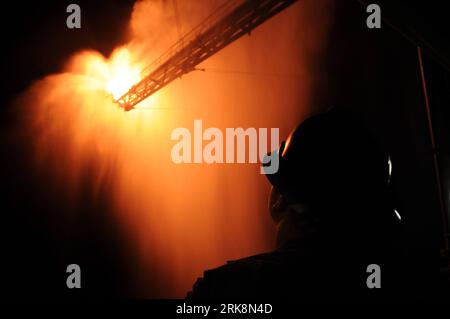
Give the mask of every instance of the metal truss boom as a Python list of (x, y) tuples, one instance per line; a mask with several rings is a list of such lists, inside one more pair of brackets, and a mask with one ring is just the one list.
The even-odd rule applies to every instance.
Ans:
[(142, 72), (142, 80), (131, 87), (129, 91), (119, 98), (116, 102), (127, 111), (132, 110), (134, 106), (181, 76), (194, 70), (196, 66), (245, 34), (249, 34), (254, 29), (261, 24), (297, 1), (297, 0), (242, 0), (240, 1), (228, 1), (199, 25), (184, 36), (167, 51)]

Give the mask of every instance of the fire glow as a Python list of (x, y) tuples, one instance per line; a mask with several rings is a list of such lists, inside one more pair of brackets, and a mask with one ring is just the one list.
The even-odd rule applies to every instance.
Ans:
[[(315, 2), (286, 11), (284, 15), (207, 61), (213, 65), (240, 68), (266, 72), (266, 68), (282, 68), (304, 74), (298, 81), (293, 79), (239, 76), (201, 72), (189, 74), (143, 101), (131, 112), (124, 112), (114, 101), (141, 79), (140, 71), (177, 39), (177, 31), (173, 24), (173, 12), (168, 11), (164, 1), (139, 1), (135, 4), (130, 24), (133, 33), (129, 43), (116, 49), (108, 58), (95, 51), (83, 51), (74, 55), (61, 73), (50, 75), (38, 81), (26, 91), (20, 99), (28, 145), (31, 149), (37, 171), (53, 182), (62, 196), (67, 193), (68, 205), (74, 205), (86, 192), (86, 178), (90, 187), (93, 205), (106, 198), (113, 210), (110, 217), (127, 239), (127, 262), (141, 297), (183, 297), (203, 270), (217, 266), (228, 260), (250, 255), (270, 249), (273, 242), (273, 227), (266, 206), (269, 185), (260, 173), (258, 164), (238, 165), (176, 165), (171, 159), (171, 133), (174, 128), (190, 125), (200, 117), (207, 126), (212, 124), (218, 127), (280, 127), (280, 137), (286, 135), (308, 111), (297, 106), (308, 104), (309, 74), (305, 71), (312, 62), (301, 52), (307, 45), (297, 45), (299, 31), (319, 21), (322, 26), (330, 14)], [(210, 6), (201, 1), (180, 1), (180, 12), (184, 12), (184, 22), (194, 25), (210, 12)], [(322, 43), (327, 27), (319, 27), (316, 37), (305, 37), (315, 56)], [(266, 39), (273, 39), (274, 45), (268, 45)], [(279, 38), (280, 29), (285, 33)], [(317, 19), (318, 12), (324, 16)]]
[(131, 86), (136, 83), (141, 79), (140, 74), (140, 69), (143, 68), (136, 65), (132, 65), (130, 53), (127, 49), (121, 49), (114, 54), (110, 62), (107, 66), (107, 76), (106, 91), (110, 92), (115, 100), (116, 100), (121, 96), (128, 91)]

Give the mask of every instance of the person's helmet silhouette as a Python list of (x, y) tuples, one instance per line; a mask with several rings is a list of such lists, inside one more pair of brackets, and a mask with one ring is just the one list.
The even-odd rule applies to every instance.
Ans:
[[(345, 112), (334, 109), (307, 119), (289, 135), (278, 151), (279, 167), (277, 173), (266, 175), (272, 186), (269, 203), (270, 214), (277, 225), (277, 247), (275, 251), (230, 262), (222, 267), (205, 272), (204, 278), (198, 280), (188, 297), (195, 298), (289, 298), (317, 296), (365, 296), (369, 291), (366, 282), (368, 265), (375, 264), (386, 270), (385, 279), (391, 279), (394, 239), (399, 223), (390, 201), (389, 186), (391, 168), (389, 156), (383, 152), (365, 130)], [(384, 291), (388, 291), (391, 283), (387, 280)]]

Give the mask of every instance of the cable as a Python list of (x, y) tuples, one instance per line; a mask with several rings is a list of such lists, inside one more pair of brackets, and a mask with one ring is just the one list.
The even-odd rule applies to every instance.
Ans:
[(301, 76), (301, 74), (276, 73), (259, 72), (251, 71), (246, 71), (229, 69), (211, 68), (196, 68), (193, 70), (198, 71), (213, 73), (234, 74), (242, 75), (255, 76), (280, 77), (292, 77), (296, 78)]

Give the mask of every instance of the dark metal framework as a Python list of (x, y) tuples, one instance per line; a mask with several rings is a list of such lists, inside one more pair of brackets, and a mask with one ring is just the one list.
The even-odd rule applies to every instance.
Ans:
[(196, 66), (245, 34), (250, 34), (251, 31), (264, 22), (298, 0), (240, 0), (242, 1), (228, 1), (215, 12), (194, 29), (184, 36), (165, 53), (144, 70), (142, 80), (131, 87), (131, 89), (116, 101), (119, 105), (127, 111), (133, 109), (135, 105), (156, 92), (177, 78), (194, 70)]

